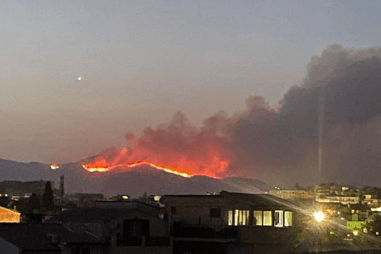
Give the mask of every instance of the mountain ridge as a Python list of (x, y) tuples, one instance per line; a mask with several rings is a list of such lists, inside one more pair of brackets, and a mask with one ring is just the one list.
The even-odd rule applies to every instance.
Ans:
[(55, 182), (55, 186), (59, 187), (59, 176), (65, 175), (65, 190), (67, 193), (82, 192), (103, 193), (107, 195), (126, 194), (135, 197), (140, 196), (144, 193), (159, 195), (168, 194), (204, 194), (208, 192), (219, 192), (223, 190), (238, 192), (261, 193), (272, 188), (270, 185), (258, 179), (247, 178), (230, 176), (226, 178), (218, 179), (202, 175), (198, 175), (187, 178), (160, 170), (154, 168), (148, 165), (138, 166), (132, 169), (117, 171), (119, 172), (89, 172), (83, 169), (79, 162), (61, 164), (59, 169), (55, 170), (51, 170), (49, 165), (37, 162), (29, 163), (0, 159), (0, 181), (10, 180), (19, 181), (49, 180)]

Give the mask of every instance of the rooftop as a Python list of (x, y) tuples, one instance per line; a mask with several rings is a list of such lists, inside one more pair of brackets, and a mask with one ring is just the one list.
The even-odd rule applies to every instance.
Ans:
[(268, 194), (252, 194), (232, 192), (223, 191), (218, 194), (212, 195), (164, 195), (160, 200), (160, 202), (165, 203), (169, 200), (173, 200), (186, 198), (203, 199), (225, 199), (230, 201), (230, 202), (250, 205), (254, 204), (260, 207), (272, 207), (276, 208), (283, 207), (288, 207), (290, 208), (295, 207), (295, 204), (291, 202), (275, 196)]
[(63, 212), (55, 216), (48, 221), (53, 222), (73, 222), (90, 223), (101, 222), (103, 223), (111, 221), (117, 218), (123, 217), (133, 212), (138, 211), (149, 215), (153, 215), (157, 217), (159, 213), (159, 209), (155, 207), (143, 204), (138, 206), (114, 207), (104, 207), (82, 208), (77, 208)]
[(14, 223), (2, 223), (0, 226), (0, 236), (6, 240), (24, 251), (26, 250), (41, 251), (58, 251), (59, 247), (53, 243), (51, 237), (54, 236), (58, 237), (59, 241), (68, 244), (73, 244), (73, 245), (81, 243), (96, 244), (104, 244), (99, 239), (89, 234), (85, 233), (78, 234), (71, 231), (61, 225), (57, 224), (36, 224)]

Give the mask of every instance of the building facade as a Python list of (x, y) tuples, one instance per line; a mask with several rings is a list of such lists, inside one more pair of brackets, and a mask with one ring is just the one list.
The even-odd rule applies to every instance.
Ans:
[(290, 202), (268, 194), (252, 194), (234, 193), (223, 191), (219, 194), (215, 195), (165, 195), (161, 198), (160, 202), (164, 204), (167, 209), (171, 231), (174, 243), (173, 249), (175, 254), (192, 253), (234, 253), (239, 250), (248, 253), (265, 253), (272, 250), (280, 252), (285, 251), (291, 251), (295, 245), (297, 233), (303, 226), (297, 221), (298, 213), (297, 208)]

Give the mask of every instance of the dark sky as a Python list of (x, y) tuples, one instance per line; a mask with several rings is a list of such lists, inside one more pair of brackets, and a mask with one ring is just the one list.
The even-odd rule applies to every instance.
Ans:
[(379, 16), (381, 5), (378, 1), (120, 1), (4, 1), (0, 13), (2, 20), (0, 27), (0, 61), (2, 68), (0, 75), (0, 116), (0, 157), (19, 161), (64, 162), (76, 161), (101, 152), (113, 146), (126, 146), (125, 134), (129, 131), (140, 137), (145, 127), (169, 123), (176, 112), (182, 112), (194, 128), (205, 128), (210, 122), (203, 123), (212, 116), (228, 123), (221, 124), (234, 152), (238, 155), (236, 170), (247, 176), (265, 175), (274, 179), (289, 178), (288, 182), (316, 177), (313, 173), (316, 168), (317, 122), (317, 96), (324, 95), (324, 177), (337, 180), (345, 172), (347, 179), (373, 179), (370, 175), (378, 170), (379, 109), (379, 49), (375, 48), (381, 41), (381, 30)]

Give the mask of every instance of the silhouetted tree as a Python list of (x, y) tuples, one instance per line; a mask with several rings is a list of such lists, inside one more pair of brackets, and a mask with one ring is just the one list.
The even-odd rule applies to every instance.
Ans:
[(29, 198), (27, 203), (27, 207), (26, 212), (29, 213), (33, 213), (35, 211), (39, 211), (41, 207), (40, 206), (40, 199), (36, 193), (32, 193), (32, 194)]
[(50, 181), (48, 181), (45, 186), (45, 189), (42, 200), (42, 207), (44, 211), (53, 211), (54, 209), (54, 199), (53, 192), (51, 186)]
[(143, 202), (148, 202), (149, 201), (148, 196), (146, 192), (144, 192), (143, 196), (139, 197), (139, 200)]

